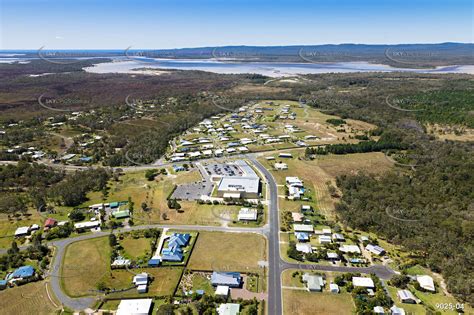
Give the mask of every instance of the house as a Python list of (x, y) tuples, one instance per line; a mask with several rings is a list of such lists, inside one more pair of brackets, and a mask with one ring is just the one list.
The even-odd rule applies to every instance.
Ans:
[(0, 290), (6, 289), (7, 287), (7, 281), (5, 280), (0, 280)]
[(339, 257), (337, 253), (333, 252), (327, 252), (327, 259), (329, 260), (336, 261), (334, 260), (339, 260)]
[(134, 276), (132, 283), (137, 287), (137, 292), (140, 293), (145, 293), (147, 292), (148, 284), (148, 274), (146, 273), (142, 273)]
[(427, 291), (436, 292), (434, 282), (432, 277), (427, 275), (422, 275), (420, 276), (416, 276), (416, 279), (419, 284), (421, 288)]
[(415, 297), (410, 291), (405, 289), (406, 290), (400, 290), (397, 292), (397, 296), (402, 303), (412, 304), (416, 304), (417, 303), (417, 299)]
[(303, 205), (301, 206), (301, 210), (304, 214), (306, 212), (310, 212), (312, 211), (312, 207), (309, 205)]
[(14, 235), (16, 236), (14, 237), (20, 237), (24, 236), (29, 235), (30, 232), (29, 227), (21, 227), (17, 228)]
[(313, 225), (299, 224), (293, 224), (293, 228), (295, 232), (304, 232), (311, 233), (315, 230), (314, 229)]
[(176, 246), (183, 247), (187, 246), (189, 242), (191, 237), (190, 234), (184, 233), (185, 234), (179, 233), (173, 233), (169, 239), (168, 242), (168, 247), (174, 247)]
[(332, 233), (330, 228), (323, 228), (322, 230), (322, 234), (325, 235), (326, 235), (330, 237)]
[(280, 153), (279, 156), (281, 158), (292, 158), (292, 154), (290, 153)]
[(241, 221), (256, 221), (257, 219), (257, 210), (255, 209), (245, 208), (241, 208), (238, 215), (238, 220)]
[(118, 257), (117, 256), (113, 262), (112, 262), (111, 266), (114, 267), (118, 267), (118, 268), (122, 267), (126, 267), (130, 265), (131, 263), (132, 262), (128, 259), (124, 259), (123, 257), (119, 256)]
[(330, 292), (333, 293), (339, 293), (340, 291), (339, 287), (338, 285), (334, 283), (330, 283), (329, 288), (330, 286)]
[(371, 289), (375, 288), (375, 287), (374, 283), (372, 279), (368, 277), (352, 277), (352, 282), (354, 286), (354, 287), (358, 287), (373, 288)]
[(368, 251), (378, 256), (382, 255), (386, 252), (385, 251), (382, 247), (375, 245), (369, 244), (364, 248)]
[(286, 170), (288, 169), (288, 165), (285, 163), (275, 163), (274, 166), (276, 170)]
[(185, 170), (184, 166), (180, 165), (173, 165), (172, 168), (173, 166), (173, 171), (176, 172), (185, 171)]
[(134, 284), (138, 286), (139, 285), (147, 285), (148, 283), (148, 274), (146, 273), (141, 273), (134, 276), (132, 281), (133, 283)]
[(124, 300), (121, 300), (117, 310), (116, 315), (146, 315), (150, 314), (152, 307), (152, 299), (128, 299)]
[(228, 297), (230, 289), (229, 286), (225, 286), (219, 285), (216, 287), (215, 294), (217, 296), (218, 296), (226, 298)]
[(183, 259), (183, 252), (181, 248), (179, 246), (175, 245), (175, 246), (162, 249), (161, 256), (162, 261), (166, 261), (181, 262)]
[(22, 266), (13, 271), (13, 272), (6, 277), (9, 282), (13, 282), (20, 279), (27, 279), (33, 277), (35, 274), (35, 270), (32, 266), (26, 265), (27, 266)]
[(349, 245), (345, 244), (341, 246), (340, 245), (339, 249), (341, 252), (348, 253), (355, 253), (360, 254), (361, 252), (359, 246), (355, 245)]
[(88, 221), (84, 222), (75, 223), (73, 227), (77, 230), (75, 231), (82, 231), (87, 229), (91, 229), (100, 227), (100, 222), (98, 221)]
[(336, 242), (343, 242), (345, 241), (345, 237), (341, 234), (337, 233), (335, 233), (332, 235), (332, 239)]
[(305, 232), (295, 232), (295, 236), (298, 241), (303, 242), (309, 241), (309, 234)]
[(124, 210), (112, 212), (112, 216), (116, 219), (122, 219), (130, 217), (130, 211), (127, 209), (128, 210)]
[(405, 312), (403, 308), (400, 308), (394, 305), (390, 308), (390, 310), (392, 315), (405, 315)]
[(306, 254), (308, 253), (312, 253), (312, 248), (311, 244), (307, 243), (297, 243), (296, 246), (296, 250), (302, 252)]
[(293, 222), (302, 222), (304, 218), (304, 215), (300, 213), (296, 212), (292, 212), (292, 216)]
[(221, 303), (217, 309), (217, 311), (218, 315), (238, 315), (240, 311), (240, 304), (234, 303), (223, 303), (222, 305)]
[(332, 241), (330, 236), (326, 235), (319, 235), (319, 240), (320, 244), (330, 244)]
[(158, 257), (152, 257), (148, 262), (148, 266), (151, 267), (158, 267), (160, 265), (161, 261), (162, 260)]
[(320, 292), (323, 290), (324, 286), (324, 280), (321, 276), (315, 275), (311, 275), (307, 273), (305, 273), (302, 278), (303, 282), (306, 282), (307, 289), (312, 292)]
[(304, 192), (305, 191), (303, 183), (298, 177), (286, 177), (286, 186), (288, 189), (288, 198), (292, 200), (299, 199), (300, 199)]
[(45, 231), (56, 226), (57, 225), (57, 221), (56, 220), (52, 218), (48, 218), (48, 220), (47, 218), (44, 224), (44, 229)]
[(238, 272), (213, 272), (211, 276), (211, 282), (213, 286), (217, 286), (221, 285), (226, 286), (233, 288), (239, 287), (241, 286), (242, 278), (240, 273)]
[(381, 306), (375, 306), (373, 310), (374, 312), (374, 314), (378, 314), (383, 315), (385, 314), (384, 308)]

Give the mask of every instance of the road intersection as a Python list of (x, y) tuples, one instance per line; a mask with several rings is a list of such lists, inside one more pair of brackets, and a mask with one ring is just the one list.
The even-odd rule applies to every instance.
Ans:
[[(265, 236), (268, 242), (268, 289), (267, 314), (278, 315), (282, 314), (282, 292), (281, 275), (283, 271), (288, 269), (348, 272), (374, 274), (382, 279), (388, 279), (396, 273), (386, 266), (376, 265), (368, 267), (356, 267), (291, 263), (283, 260), (280, 254), (279, 224), (278, 189), (277, 184), (271, 173), (257, 160), (254, 154), (241, 155), (250, 160), (264, 178), (267, 185), (267, 198), (269, 223), (260, 228), (253, 228), (218, 226), (192, 225), (175, 225), (153, 224), (138, 225), (126, 228), (116, 229), (111, 233), (119, 233), (128, 231), (155, 228), (164, 228), (180, 230), (213, 231), (241, 233), (256, 233)], [(82, 310), (92, 306), (98, 296), (75, 298), (69, 297), (63, 290), (61, 286), (61, 266), (67, 246), (74, 242), (110, 235), (110, 231), (104, 231), (48, 242), (47, 245), (55, 248), (55, 254), (50, 270), (45, 276), (50, 279), (52, 290), (62, 305), (74, 310)], [(168, 165), (163, 163), (159, 165), (136, 166), (132, 167), (134, 171)], [(5, 253), (5, 249), (0, 249), (0, 254)]]

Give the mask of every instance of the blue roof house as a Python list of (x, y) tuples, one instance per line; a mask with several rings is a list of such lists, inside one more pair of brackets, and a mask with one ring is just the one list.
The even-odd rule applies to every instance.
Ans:
[(162, 250), (161, 257), (163, 261), (172, 261), (179, 262), (183, 260), (183, 253), (180, 247), (178, 246), (173, 246), (175, 247), (171, 247), (165, 248)]
[(32, 266), (26, 265), (28, 266), (24, 266), (20, 267), (8, 276), (8, 280), (12, 279), (23, 278), (23, 279), (31, 277), (35, 274), (35, 270)]
[(148, 261), (148, 266), (152, 267), (156, 267), (159, 266), (161, 261), (160, 260), (160, 259), (153, 258)]
[(305, 232), (295, 232), (295, 235), (298, 241), (309, 241), (309, 234)]
[(182, 247), (187, 246), (187, 245), (189, 242), (191, 236), (188, 234), (173, 233), (170, 238), (168, 242), (168, 247), (176, 247), (174, 246)]
[(185, 170), (184, 166), (180, 165), (173, 165), (173, 169), (175, 172), (184, 171), (185, 171)]
[(211, 282), (213, 286), (220, 286), (218, 285), (233, 287), (240, 287), (242, 280), (242, 278), (239, 272), (213, 272), (211, 276)]

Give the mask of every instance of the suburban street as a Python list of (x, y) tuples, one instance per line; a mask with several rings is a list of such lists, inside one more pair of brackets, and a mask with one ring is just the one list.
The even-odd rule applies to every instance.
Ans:
[[(356, 267), (310, 264), (302, 264), (290, 263), (283, 260), (280, 255), (278, 193), (277, 184), (272, 175), (262, 164), (258, 162), (254, 153), (240, 156), (249, 159), (263, 176), (267, 186), (268, 207), (269, 223), (259, 228), (230, 227), (224, 226), (148, 224), (112, 230), (114, 234), (134, 230), (139, 230), (155, 228), (164, 228), (181, 230), (212, 231), (240, 233), (257, 233), (266, 237), (269, 245), (268, 252), (268, 314), (282, 315), (282, 296), (281, 275), (284, 270), (291, 269), (361, 273), (368, 274), (372, 273), (385, 280), (389, 279), (395, 272), (386, 266), (378, 265), (367, 267)], [(100, 232), (90, 233), (70, 238), (53, 241), (45, 244), (55, 247), (55, 255), (49, 272), (46, 276), (50, 281), (52, 289), (62, 305), (75, 310), (82, 310), (92, 306), (98, 296), (92, 292), (90, 297), (70, 298), (61, 288), (61, 266), (67, 246), (74, 242), (101, 237), (109, 235), (111, 231), (102, 231)], [(168, 165), (164, 163), (159, 165), (136, 166), (124, 168), (124, 170), (133, 170), (137, 171), (155, 167)], [(6, 253), (7, 249), (0, 249), (0, 254)], [(19, 248), (23, 250), (27, 247), (23, 246)], [(70, 169), (79, 169), (74, 166)]]

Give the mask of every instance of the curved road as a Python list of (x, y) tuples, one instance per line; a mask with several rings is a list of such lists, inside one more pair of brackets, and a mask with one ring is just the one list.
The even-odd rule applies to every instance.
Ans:
[[(271, 173), (261, 164), (256, 159), (255, 154), (249, 154), (241, 157), (247, 157), (255, 166), (264, 177), (268, 187), (269, 201), (268, 199), (269, 219), (269, 224), (259, 228), (249, 228), (191, 225), (170, 225), (152, 224), (135, 226), (114, 230), (113, 233), (117, 233), (134, 230), (154, 228), (166, 228), (184, 230), (219, 231), (225, 232), (248, 233), (256, 233), (261, 234), (267, 237), (269, 246), (268, 257), (269, 274), (268, 285), (268, 314), (274, 315), (278, 315), (282, 314), (282, 300), (281, 277), (282, 272), (287, 269), (317, 270), (324, 271), (349, 272), (363, 273), (368, 274), (373, 273), (382, 279), (388, 279), (396, 273), (387, 267), (378, 265), (367, 267), (355, 267), (309, 264), (297, 264), (284, 261), (280, 256), (278, 190), (277, 185)], [(78, 310), (82, 310), (91, 306), (97, 297), (71, 298), (65, 294), (61, 287), (61, 277), (60, 273), (62, 260), (67, 246), (73, 242), (100, 237), (107, 236), (111, 232), (99, 232), (91, 234), (87, 234), (72, 238), (63, 239), (46, 243), (56, 248), (55, 255), (49, 274), (51, 285), (54, 293), (61, 303), (71, 309)], [(149, 165), (130, 167), (125, 170), (136, 170), (156, 167), (159, 165)], [(0, 254), (7, 251), (3, 249), (0, 249)], [(71, 169), (76, 169), (79, 167), (74, 167)]]
[[(110, 234), (110, 232), (98, 232), (94, 233), (81, 235), (77, 237), (58, 240), (47, 243), (50, 246), (55, 246), (55, 256), (51, 266), (49, 274), (51, 286), (56, 296), (62, 304), (73, 310), (83, 310), (91, 306), (96, 299), (95, 297), (70, 298), (62, 289), (61, 284), (61, 264), (64, 257), (65, 251), (68, 245), (78, 241), (96, 238), (106, 236)], [(128, 231), (155, 228), (164, 228), (184, 230), (215, 231), (241, 233), (255, 233), (262, 234), (269, 227), (255, 228), (227, 227), (211, 226), (180, 225), (147, 225), (135, 226), (128, 228), (123, 228), (114, 230), (113, 233), (119, 233)]]

